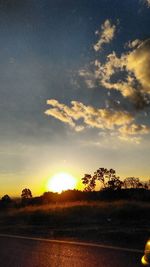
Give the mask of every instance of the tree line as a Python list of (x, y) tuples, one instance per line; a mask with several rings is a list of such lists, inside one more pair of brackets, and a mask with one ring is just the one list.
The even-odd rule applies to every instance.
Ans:
[(130, 199), (139, 200), (150, 201), (150, 181), (143, 182), (140, 178), (132, 177), (128, 177), (123, 180), (121, 180), (119, 176), (116, 175), (116, 171), (114, 169), (100, 168), (95, 171), (93, 175), (89, 174), (85, 174), (83, 178), (81, 178), (82, 182), (84, 186), (84, 191), (76, 190), (67, 190), (61, 193), (62, 194), (51, 192), (46, 192), (41, 196), (37, 197), (33, 197), (31, 190), (29, 188), (25, 188), (22, 190), (20, 198), (17, 200), (12, 199), (9, 195), (5, 195), (1, 198), (0, 203), (0, 209), (6, 209), (10, 207), (17, 207), (15, 208), (23, 207), (29, 205), (41, 205), (51, 203), (57, 203), (65, 201), (75, 201), (106, 200)]
[[(28, 188), (26, 188), (22, 190), (21, 197), (21, 205), (24, 205), (29, 204), (30, 201), (28, 200), (32, 199), (32, 193), (30, 189)], [(13, 205), (17, 203), (7, 194), (3, 196), (0, 201), (0, 208), (5, 208), (9, 207), (13, 206), (15, 206)]]
[(116, 175), (116, 171), (114, 169), (100, 168), (99, 169), (95, 171), (93, 175), (89, 174), (85, 174), (83, 178), (82, 179), (82, 183), (83, 183), (85, 187), (84, 188), (85, 191), (94, 191), (99, 184), (99, 190), (111, 190), (130, 189), (137, 189), (141, 188), (146, 189), (150, 189), (150, 180), (146, 182), (141, 181), (140, 178), (132, 177), (128, 177), (126, 178), (122, 181), (119, 176)]

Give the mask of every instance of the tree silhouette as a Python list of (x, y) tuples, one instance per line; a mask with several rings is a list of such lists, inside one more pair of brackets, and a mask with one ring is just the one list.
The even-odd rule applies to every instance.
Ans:
[(13, 202), (11, 198), (10, 199), (9, 195), (5, 194), (7, 195), (4, 195), (1, 199), (0, 204), (0, 208), (3, 208), (1, 209), (6, 208), (10, 207)]
[(101, 188), (105, 189), (116, 190), (121, 189), (122, 185), (123, 187), (123, 183), (124, 182), (120, 181), (120, 178), (116, 176), (116, 173), (114, 169), (100, 168), (94, 173), (94, 175), (93, 176), (89, 174), (85, 174), (83, 178), (82, 177), (82, 182), (85, 186), (85, 191), (91, 191), (95, 190), (95, 189), (97, 182), (100, 182), (101, 186)]
[(139, 178), (132, 177), (129, 177), (125, 178), (125, 179), (123, 183), (124, 184), (124, 188), (127, 188), (125, 189), (130, 188), (134, 188), (135, 189), (143, 187), (143, 184), (141, 183)]
[(143, 182), (143, 188), (147, 189), (148, 191), (150, 188), (150, 180), (146, 181), (148, 182)]
[(4, 195), (1, 199), (2, 203), (9, 204), (12, 202), (11, 197), (10, 199), (9, 195), (5, 194), (7, 195)]
[(22, 190), (22, 192), (21, 196), (22, 200), (27, 199), (33, 198), (32, 197), (32, 193), (30, 189), (26, 188)]

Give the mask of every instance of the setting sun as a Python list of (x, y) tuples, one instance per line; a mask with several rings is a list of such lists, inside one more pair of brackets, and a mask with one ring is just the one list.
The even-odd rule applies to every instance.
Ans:
[(71, 175), (70, 174), (61, 172), (61, 173), (56, 174), (52, 177), (50, 178), (48, 182), (48, 186), (47, 186), (49, 191), (51, 191), (61, 193), (63, 191), (70, 189), (74, 189), (76, 185), (77, 182), (75, 178)]

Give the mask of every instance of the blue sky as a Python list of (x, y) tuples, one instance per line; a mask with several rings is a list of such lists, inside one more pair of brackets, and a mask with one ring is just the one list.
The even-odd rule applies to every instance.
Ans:
[(150, 171), (149, 162), (150, 152), (150, 124), (149, 105), (150, 89), (149, 85), (150, 69), (150, 0), (128, 0), (124, 1), (114, 0), (87, 0), (73, 1), (61, 0), (57, 1), (39, 0), (22, 1), (18, 0), (1, 1), (0, 1), (0, 119), (1, 124), (0, 139), (0, 182), (1, 194), (19, 195), (24, 186), (31, 188), (34, 194), (39, 194), (46, 190), (46, 183), (50, 176), (61, 171), (66, 171), (80, 179), (86, 172), (92, 172), (100, 167), (114, 168), (121, 177), (135, 176), (144, 179), (149, 179)]

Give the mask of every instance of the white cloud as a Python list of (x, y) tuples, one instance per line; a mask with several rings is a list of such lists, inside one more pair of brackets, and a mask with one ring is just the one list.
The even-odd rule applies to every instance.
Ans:
[(138, 46), (142, 43), (142, 41), (138, 39), (134, 39), (136, 40), (130, 41), (126, 44), (127, 47), (133, 49), (131, 48), (136, 48)]
[(79, 70), (79, 73), (80, 77), (84, 77), (85, 81), (86, 84), (88, 88), (94, 88), (96, 86), (96, 82), (94, 73), (91, 71), (87, 69), (83, 69)]
[(132, 124), (130, 125), (125, 125), (121, 127), (120, 127), (119, 131), (121, 134), (126, 136), (131, 135), (139, 135), (139, 134), (141, 135), (150, 133), (150, 127), (146, 125), (140, 124)]
[[(137, 108), (142, 108), (150, 104), (150, 43), (150, 39), (143, 41), (136, 39), (134, 40), (130, 40), (126, 45), (129, 49), (129, 51), (123, 53), (118, 57), (115, 51), (114, 51), (106, 56), (106, 61), (103, 63), (97, 58), (93, 67), (95, 69), (91, 70), (91, 63), (89, 71), (87, 67), (79, 71), (79, 76), (84, 77), (87, 87), (92, 88), (98, 84), (109, 90), (116, 90), (120, 92), (124, 98), (127, 98), (134, 103)], [(108, 19), (102, 24), (100, 33), (97, 30), (96, 34), (98, 34), (100, 38), (94, 46), (94, 50), (98, 51), (102, 48), (103, 44), (108, 43), (113, 39), (116, 31), (116, 26), (111, 24), (111, 23)], [(114, 82), (113, 76), (117, 74), (119, 78)]]
[[(101, 85), (105, 88), (111, 90), (111, 89), (115, 90), (120, 91), (123, 97), (128, 98), (134, 103), (137, 108), (142, 108), (150, 104), (150, 96), (149, 98), (150, 92), (150, 39), (149, 39), (142, 42), (137, 39), (130, 43), (130, 47), (132, 47), (132, 51), (128, 51), (127, 53), (122, 53), (120, 57), (117, 56), (115, 52), (110, 53), (112, 54), (107, 55), (105, 63), (102, 64), (98, 59), (95, 60), (95, 64), (93, 72), (94, 72), (95, 80)], [(114, 83), (113, 78), (115, 74), (122, 74), (119, 76), (124, 78), (119, 78)]]
[(129, 142), (133, 143), (140, 144), (141, 140), (141, 136), (147, 134), (149, 134), (150, 132), (150, 126), (149, 126), (142, 124), (138, 124), (132, 123), (134, 124), (126, 125), (125, 125), (119, 128), (119, 138), (120, 140)]
[[(45, 111), (45, 114), (54, 117), (59, 120), (70, 125), (72, 127), (77, 131), (82, 131), (87, 125), (87, 127), (103, 129), (112, 129), (115, 127), (119, 127), (123, 125), (131, 123), (134, 119), (132, 115), (130, 113), (122, 111), (116, 111), (108, 109), (99, 109), (95, 108), (92, 106), (87, 106), (80, 102), (74, 101), (71, 102), (72, 106), (70, 107), (66, 105), (59, 103), (57, 100), (51, 99), (47, 101), (47, 104), (53, 106), (51, 107)], [(83, 122), (84, 123), (78, 125), (78, 120), (82, 120)]]
[[(143, 41), (138, 40), (140, 39), (136, 39), (128, 42), (126, 46), (129, 49), (119, 56), (114, 51), (106, 56), (106, 61), (102, 62), (97, 58), (92, 66), (90, 63), (89, 68), (81, 69), (79, 72), (80, 77), (84, 77), (87, 87), (92, 88), (98, 85), (98, 84), (109, 90), (108, 95), (111, 90), (115, 90), (121, 93), (124, 99), (129, 99), (134, 105), (132, 106), (141, 109), (150, 105), (150, 39)], [(75, 101), (71, 101), (71, 106), (65, 105), (54, 99), (51, 99), (46, 101), (51, 107), (46, 110), (45, 114), (53, 117), (67, 124), (78, 133), (88, 128), (95, 128), (103, 130), (110, 130), (110, 136), (114, 135), (123, 141), (128, 141), (134, 143), (139, 144), (141, 140), (141, 136), (150, 133), (150, 126), (143, 124), (137, 124), (136, 121), (137, 112), (131, 113), (121, 109), (121, 101), (115, 102), (119, 103), (119, 109), (115, 107), (110, 109), (108, 104), (105, 108), (97, 108), (85, 105), (81, 102)], [(114, 37), (116, 29), (116, 25), (111, 25), (110, 21), (107, 19), (101, 27), (101, 32), (96, 32), (100, 37), (99, 41), (95, 44), (94, 49), (96, 52), (100, 50), (105, 43), (109, 43)]]
[(144, 2), (148, 5), (146, 6), (150, 7), (150, 0), (144, 0)]
[[(87, 128), (94, 128), (104, 130), (112, 130), (107, 132), (110, 136), (117, 136), (120, 140), (129, 142), (139, 144), (141, 140), (141, 136), (150, 133), (150, 126), (142, 124), (136, 124), (134, 116), (128, 112), (119, 110), (117, 111), (106, 108), (102, 109), (96, 108), (92, 106), (86, 106), (81, 102), (75, 101), (71, 101), (71, 106), (66, 105), (59, 103), (56, 99), (47, 100), (47, 104), (51, 106), (50, 108), (45, 111), (45, 114), (53, 117), (68, 125), (77, 132), (81, 132)], [(106, 132), (103, 132), (104, 135), (106, 136)]]
[(104, 44), (109, 43), (114, 37), (116, 29), (116, 26), (111, 24), (111, 22), (107, 19), (101, 27), (101, 31), (96, 31), (96, 35), (100, 36), (99, 37), (99, 39), (97, 43), (93, 46), (95, 51), (96, 51), (96, 52), (101, 50), (103, 45)]
[(141, 86), (141, 92), (147, 93), (150, 94), (150, 39), (145, 40), (147, 41), (142, 42), (139, 47), (127, 55), (127, 62), (126, 66), (127, 70), (133, 73), (136, 79), (139, 83)]
[(119, 138), (121, 141), (135, 144), (139, 145), (141, 141), (141, 137), (133, 137), (125, 135), (120, 135)]
[(54, 117), (59, 120), (70, 125), (70, 126), (74, 127), (75, 125), (70, 115), (69, 117), (66, 111), (65, 112), (65, 108), (66, 106), (64, 105), (59, 103), (57, 100), (51, 99), (52, 100), (47, 100), (47, 104), (53, 106), (53, 108), (46, 110), (45, 113), (47, 115)]

